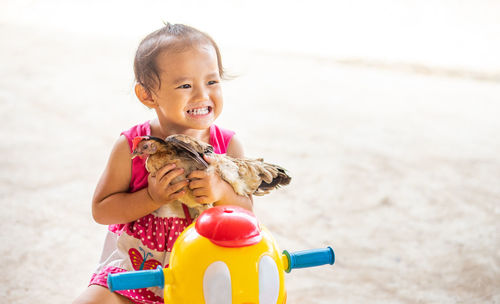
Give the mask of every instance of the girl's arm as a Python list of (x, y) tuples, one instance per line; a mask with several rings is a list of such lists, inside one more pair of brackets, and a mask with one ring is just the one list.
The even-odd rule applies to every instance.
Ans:
[[(234, 190), (230, 184), (223, 180), (216, 174), (212, 172), (211, 174), (204, 171), (193, 171), (188, 178), (193, 178), (194, 180), (190, 182), (189, 187), (193, 190), (193, 194), (197, 197), (200, 203), (213, 203), (216, 205), (237, 205), (251, 211), (253, 210), (253, 197), (249, 197), (241, 196), (235, 193)], [(228, 146), (227, 155), (236, 158), (243, 158), (244, 156), (243, 147), (239, 139), (233, 136)], [(206, 157), (205, 159), (210, 163), (210, 158)]]
[(175, 169), (173, 165), (168, 165), (158, 171), (155, 177), (148, 176), (148, 187), (133, 193), (128, 192), (131, 176), (131, 171), (132, 163), (129, 145), (127, 140), (124, 136), (120, 136), (113, 148), (107, 164), (95, 190), (92, 205), (92, 213), (95, 221), (101, 224), (111, 224), (126, 223), (135, 220), (148, 214), (159, 208), (164, 204), (172, 201), (178, 198), (184, 194), (183, 188), (188, 184), (187, 180), (170, 185), (170, 181), (174, 178), (182, 173), (182, 169)]

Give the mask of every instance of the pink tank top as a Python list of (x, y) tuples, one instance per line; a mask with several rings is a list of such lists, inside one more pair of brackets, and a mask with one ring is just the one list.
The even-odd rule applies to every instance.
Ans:
[[(215, 125), (210, 125), (210, 145), (212, 145), (214, 149), (214, 153), (221, 154), (225, 154), (230, 141), (235, 133), (236, 132), (221, 128)], [(148, 186), (148, 175), (149, 174), (145, 168), (145, 160), (137, 157), (132, 160), (132, 172), (131, 181), (129, 187), (129, 192), (135, 192)], [(128, 130), (121, 133), (123, 135), (127, 138), (131, 152), (132, 152), (132, 140), (137, 136), (145, 136), (151, 134), (150, 123), (148, 121), (142, 124), (137, 125)]]

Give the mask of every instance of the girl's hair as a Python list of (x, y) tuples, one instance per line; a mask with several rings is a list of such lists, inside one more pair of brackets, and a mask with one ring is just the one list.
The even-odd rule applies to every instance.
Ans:
[(211, 44), (214, 48), (216, 52), (219, 72), (219, 76), (223, 79), (224, 71), (221, 60), (221, 55), (218, 47), (214, 40), (207, 34), (187, 25), (179, 24), (173, 24), (167, 23), (165, 26), (151, 33), (142, 40), (137, 49), (134, 61), (134, 70), (136, 82), (141, 85), (150, 93), (154, 91), (154, 88), (159, 89), (161, 85), (159, 73), (156, 61), (157, 56), (162, 52), (168, 50), (168, 51), (179, 52), (194, 46), (206, 43)]

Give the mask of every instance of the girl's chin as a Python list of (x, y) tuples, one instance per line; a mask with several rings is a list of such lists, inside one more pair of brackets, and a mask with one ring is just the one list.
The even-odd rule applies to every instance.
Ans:
[(200, 128), (204, 128), (208, 127), (213, 124), (214, 120), (215, 120), (213, 116), (214, 115), (208, 115), (204, 117), (187, 117), (187, 120), (188, 124), (194, 126), (192, 127)]

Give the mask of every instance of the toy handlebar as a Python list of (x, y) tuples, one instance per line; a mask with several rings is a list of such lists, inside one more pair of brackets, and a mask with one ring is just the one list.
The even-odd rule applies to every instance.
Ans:
[(108, 287), (110, 291), (120, 290), (135, 289), (157, 286), (163, 289), (164, 285), (164, 274), (162, 266), (158, 266), (156, 270), (150, 270), (134, 271), (121, 273), (109, 274), (107, 281)]
[(290, 253), (284, 249), (283, 254), (288, 260), (288, 266), (285, 270), (288, 274), (292, 269), (299, 268), (313, 267), (328, 264), (332, 265), (335, 261), (335, 255), (333, 250), (329, 245), (327, 248), (307, 250)]
[[(110, 291), (144, 288), (156, 286), (163, 288), (165, 284), (165, 275), (161, 266), (158, 266), (158, 268), (154, 270), (150, 270), (134, 271), (122, 273), (109, 274), (107, 281), (108, 287)], [(285, 270), (288, 274), (292, 269), (301, 268), (313, 267), (328, 264), (332, 265), (335, 261), (335, 255), (333, 249), (329, 246), (325, 248), (300, 251), (291, 253), (285, 250), (283, 251), (283, 255), (287, 260), (287, 267)]]

